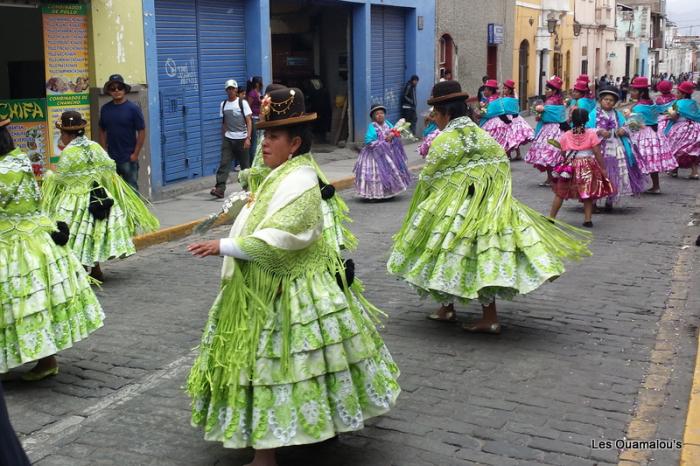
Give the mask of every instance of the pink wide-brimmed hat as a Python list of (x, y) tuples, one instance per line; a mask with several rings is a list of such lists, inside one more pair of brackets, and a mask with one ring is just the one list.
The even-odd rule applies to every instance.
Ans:
[(504, 81), (503, 85), (506, 87), (514, 90), (515, 88), (516, 83), (512, 80), (511, 79)]
[(590, 91), (588, 85), (585, 81), (579, 80), (578, 80), (573, 87), (574, 90), (580, 91), (586, 93)]
[(557, 76), (553, 76), (545, 83), (550, 86), (558, 90), (562, 89), (563, 82), (561, 78)]
[(633, 79), (632, 83), (630, 85), (632, 88), (641, 89), (649, 88), (649, 82), (647, 77), (645, 76), (640, 76), (638, 77)]
[(694, 92), (695, 87), (693, 83), (689, 81), (685, 81), (676, 86), (679, 91), (684, 93), (690, 95)]
[(586, 74), (582, 74), (575, 80), (578, 81), (582, 81), (586, 83), (590, 83), (590, 79), (588, 75)]
[(494, 79), (488, 79), (484, 85), (486, 87), (488, 87), (496, 89), (499, 87), (498, 82)]
[(657, 83), (656, 89), (660, 92), (666, 94), (671, 92), (673, 87), (673, 83), (671, 81), (667, 80), (662, 80)]

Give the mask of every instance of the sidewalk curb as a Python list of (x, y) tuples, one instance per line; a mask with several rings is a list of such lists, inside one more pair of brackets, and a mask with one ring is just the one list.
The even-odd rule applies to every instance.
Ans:
[[(136, 250), (141, 250), (154, 245), (178, 240), (190, 235), (198, 224), (205, 220), (206, 216), (200, 219), (177, 225), (161, 229), (157, 231), (136, 236), (133, 239)], [(354, 185), (355, 176), (350, 176), (330, 182), (339, 191), (346, 190)], [(409, 167), (409, 171), (414, 172), (420, 171), (425, 164), (422, 163)]]
[[(683, 441), (680, 458), (680, 466), (690, 466), (700, 464), (700, 339), (698, 339), (694, 370), (692, 384), (689, 398), (688, 411), (684, 428)], [(700, 194), (696, 201), (696, 216), (700, 211)], [(697, 298), (690, 297), (691, 301), (687, 307), (692, 308), (693, 302), (697, 303)], [(691, 242), (693, 239), (691, 235)]]

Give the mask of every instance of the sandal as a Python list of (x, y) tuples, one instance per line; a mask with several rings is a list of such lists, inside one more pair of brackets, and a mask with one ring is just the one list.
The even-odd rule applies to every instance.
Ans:
[(431, 321), (445, 322), (457, 322), (456, 311), (452, 310), (449, 310), (444, 313), (444, 317), (442, 317), (436, 312), (425, 317)]
[(465, 324), (462, 326), (463, 330), (469, 333), (476, 333), (493, 334), (497, 335), (501, 333), (501, 327), (500, 323), (485, 324), (483, 323), (472, 323), (470, 324)]
[(658, 195), (662, 193), (661, 192), (660, 189), (655, 189), (651, 188), (645, 191), (646, 194)]
[(689, 178), (687, 179), (694, 180), (700, 180), (700, 174), (696, 174), (694, 175), (689, 175)]
[(540, 183), (537, 185), (540, 187), (551, 187), (551, 183), (548, 181), (544, 181)]

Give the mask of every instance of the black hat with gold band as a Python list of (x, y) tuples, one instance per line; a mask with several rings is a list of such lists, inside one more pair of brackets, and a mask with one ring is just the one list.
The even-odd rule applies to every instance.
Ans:
[(469, 98), (469, 94), (465, 92), (462, 92), (461, 86), (459, 82), (454, 80), (449, 80), (436, 83), (433, 87), (431, 97), (427, 102), (428, 105), (432, 105), (454, 101), (463, 101)]
[(305, 113), (305, 107), (304, 96), (301, 90), (297, 88), (285, 88), (274, 90), (267, 94), (261, 102), (260, 121), (256, 124), (256, 128), (261, 129), (296, 125), (306, 123), (317, 119), (317, 113)]
[(78, 131), (85, 128), (88, 124), (86, 120), (82, 118), (82, 116), (79, 112), (75, 111), (66, 111), (61, 114), (60, 120), (55, 122), (55, 126), (60, 130), (69, 131)]

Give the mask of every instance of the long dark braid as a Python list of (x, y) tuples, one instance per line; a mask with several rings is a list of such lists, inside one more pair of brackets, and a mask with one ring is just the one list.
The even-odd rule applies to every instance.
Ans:
[(589, 118), (589, 113), (584, 109), (580, 108), (576, 108), (572, 113), (571, 117), (573, 126), (572, 131), (575, 134), (581, 134), (585, 133), (585, 127), (588, 122)]

